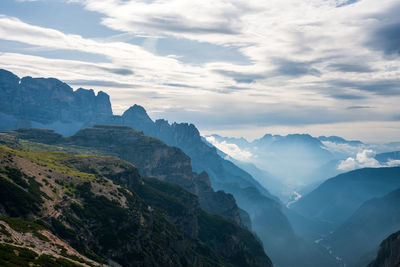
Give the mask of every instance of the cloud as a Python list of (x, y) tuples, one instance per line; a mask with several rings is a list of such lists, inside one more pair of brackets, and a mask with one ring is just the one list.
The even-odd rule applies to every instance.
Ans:
[(376, 154), (373, 150), (367, 149), (366, 149), (361, 152), (357, 153), (356, 158), (350, 157), (345, 160), (340, 161), (339, 165), (338, 166), (338, 170), (346, 171), (350, 171), (356, 169), (370, 167), (374, 168), (399, 166), (400, 164), (400, 160), (390, 160), (387, 162), (382, 164), (374, 158)]
[(350, 106), (346, 108), (350, 110), (359, 109), (369, 109), (374, 107), (368, 106)]
[(330, 92), (329, 94), (332, 98), (344, 100), (359, 100), (367, 98), (359, 93), (340, 93)]
[(397, 1), (388, 8), (383, 11), (374, 12), (367, 15), (366, 17), (375, 23), (370, 25), (369, 29), (367, 31), (367, 38), (365, 44), (373, 49), (383, 52), (386, 56), (391, 56), (398, 57), (400, 54), (400, 19), (398, 15), (400, 12), (400, 5)]
[(220, 70), (212, 70), (215, 72), (224, 76), (230, 77), (234, 79), (236, 82), (241, 83), (251, 83), (257, 80), (266, 78), (265, 75), (260, 74), (242, 73), (234, 71)]
[(121, 83), (109, 81), (99, 80), (67, 80), (65, 82), (71, 85), (88, 86), (110, 87), (119, 88), (134, 88), (139, 86), (132, 84)]
[(400, 160), (392, 160), (392, 159), (388, 161), (387, 164), (388, 167), (393, 167), (400, 166)]
[(377, 95), (389, 96), (393, 96), (400, 95), (400, 79), (385, 79), (387, 80), (364, 81), (352, 82), (354, 81), (346, 81), (340, 80), (330, 82), (335, 86), (341, 88), (345, 88), (373, 93)]
[(394, 54), (396, 55), (400, 55), (400, 20), (399, 22), (388, 24), (375, 29), (371, 35), (370, 39), (368, 43), (371, 46), (376, 49), (381, 50), (388, 55)]
[(157, 36), (174, 35), (178, 36), (187, 35), (221, 35), (228, 36), (236, 34), (241, 30), (241, 24), (237, 19), (238, 14), (246, 9), (248, 5), (245, 1), (216, 1), (206, 0), (194, 3), (180, 0), (162, 1), (96, 1), (88, 0), (86, 1), (80, 1), (87, 9), (104, 14), (103, 24), (115, 30), (153, 36)]
[(338, 63), (335, 63), (328, 65), (328, 69), (329, 68), (335, 71), (344, 72), (365, 73), (367, 73), (375, 71), (372, 69), (367, 65), (350, 64)]
[(229, 156), (237, 160), (244, 161), (249, 161), (253, 155), (252, 154), (251, 152), (244, 150), (240, 149), (236, 144), (227, 143), (226, 141), (219, 142), (212, 136), (207, 136), (206, 139), (207, 141)]
[(99, 67), (99, 69), (115, 74), (126, 76), (124, 75), (132, 75), (135, 73), (132, 70), (124, 68), (113, 68)]
[(358, 153), (357, 154), (355, 158), (350, 157), (345, 160), (341, 161), (338, 166), (338, 169), (344, 171), (348, 171), (361, 168), (370, 167), (381, 167), (381, 164), (373, 157), (377, 154), (373, 151), (371, 150), (363, 150), (362, 152)]
[(361, 0), (346, 0), (342, 1), (338, 1), (339, 3), (338, 2), (337, 7), (343, 7), (345, 6), (354, 4), (360, 1)]
[(363, 145), (352, 145), (345, 143), (339, 143), (328, 141), (322, 141), (323, 144), (328, 151), (335, 153), (339, 153), (347, 155), (357, 155), (360, 151), (361, 150), (365, 148), (365, 146)]
[(195, 40), (191, 40), (183, 38), (168, 37), (166, 38), (149, 38), (146, 40), (156, 40), (153, 48), (157, 55), (167, 56), (170, 55), (176, 55), (181, 62), (188, 64), (197, 65), (212, 62), (230, 62), (238, 64), (248, 65), (252, 63), (249, 58), (242, 54), (239, 50), (240, 47), (215, 45), (208, 42), (200, 42)]
[(172, 87), (176, 87), (189, 88), (194, 88), (193, 86), (185, 84), (173, 83), (165, 83), (164, 85)]
[(308, 62), (294, 61), (286, 59), (278, 59), (274, 61), (277, 67), (276, 71), (280, 75), (297, 77), (306, 75), (319, 76), (321, 75), (321, 72), (313, 67), (313, 63), (312, 62)]
[[(12, 45), (5, 45), (5, 49), (0, 48), (0, 65), (20, 75), (55, 77), (71, 81), (98, 81), (98, 86), (109, 86), (107, 90), (113, 100), (114, 108), (120, 112), (135, 102), (141, 102), (149, 111), (171, 120), (195, 122), (203, 127), (231, 129), (245, 129), (249, 127), (310, 127), (314, 125), (355, 122), (365, 130), (369, 121), (380, 121), (389, 125), (400, 113), (400, 97), (399, 88), (400, 62), (393, 47), (397, 44), (396, 37), (389, 38), (398, 22), (398, 0), (386, 0), (377, 4), (376, 0), (351, 1), (339, 0), (283, 0), (279, 1), (241, 0), (237, 1), (225, 0), (189, 2), (185, 0), (160, 1), (76, 0), (65, 0), (64, 4), (74, 2), (74, 8), (83, 8), (86, 13), (95, 14), (93, 21), (101, 21), (101, 27), (110, 30), (96, 38), (91, 38), (82, 31), (63, 28), (58, 22), (46, 27), (38, 27), (47, 24), (37, 20), (38, 25), (33, 25), (21, 19), (4, 15), (0, 17), (0, 39), (27, 45), (17, 51), (12, 50)], [(25, 47), (38, 48), (42, 51), (56, 51), (57, 55), (50, 58), (48, 53), (34, 53)], [(395, 130), (383, 129), (379, 138)], [(62, 51), (74, 51), (75, 57), (58, 52)], [(96, 65), (89, 61), (89, 54), (96, 58)], [(154, 99), (151, 92), (159, 92)], [(369, 106), (374, 108), (347, 108)], [(134, 91), (130, 85), (135, 85)]]

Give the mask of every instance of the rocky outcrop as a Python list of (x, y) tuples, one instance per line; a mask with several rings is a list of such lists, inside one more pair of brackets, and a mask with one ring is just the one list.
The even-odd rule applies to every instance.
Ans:
[(88, 90), (80, 88), (75, 91), (65, 83), (53, 78), (39, 78), (25, 77), (21, 79), (6, 70), (0, 70), (0, 108), (0, 112), (14, 117), (17, 121), (15, 125), (10, 125), (10, 127), (17, 128), (20, 126), (31, 127), (37, 124), (48, 125), (56, 123), (66, 123), (79, 122), (85, 124), (90, 124), (96, 121), (103, 121), (108, 120), (113, 116), (109, 96), (103, 92), (99, 92), (96, 96), (93, 90)]
[(376, 259), (371, 262), (368, 266), (369, 267), (399, 267), (400, 265), (400, 231), (395, 233), (394, 233), (387, 238), (381, 243), (379, 251), (377, 256)]

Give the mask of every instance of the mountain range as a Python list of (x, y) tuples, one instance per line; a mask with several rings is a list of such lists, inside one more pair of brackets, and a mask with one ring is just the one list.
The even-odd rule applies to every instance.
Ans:
[[(270, 257), (275, 266), (340, 266), (344, 263), (367, 265), (375, 258), (379, 244), (383, 239), (400, 228), (397, 223), (398, 189), (400, 185), (400, 168), (388, 164), (400, 159), (398, 152), (388, 152), (381, 154), (368, 153), (378, 168), (367, 168), (346, 172), (337, 168), (345, 161), (358, 160), (360, 150), (370, 149), (370, 145), (333, 136), (313, 137), (307, 134), (273, 135), (268, 134), (251, 142), (243, 138), (228, 138), (215, 135), (202, 137), (195, 125), (187, 123), (170, 123), (162, 118), (153, 122), (144, 108), (135, 103), (121, 115), (113, 115), (109, 95), (81, 88), (75, 91), (65, 83), (53, 78), (20, 78), (5, 70), (0, 70), (0, 143), (4, 156), (4, 165), (0, 176), (3, 189), (11, 194), (0, 198), (0, 224), (7, 258), (35, 263), (43, 254), (50, 263), (65, 261), (86, 265), (111, 264), (155, 266), (271, 266)], [(17, 237), (40, 233), (34, 249), (28, 241), (18, 244)], [(22, 232), (15, 224), (27, 225), (38, 230)], [(235, 146), (237, 158), (224, 149), (224, 145)], [(42, 232), (52, 237), (49, 245), (39, 238)], [(117, 236), (113, 247), (104, 245), (113, 235)], [(27, 257), (23, 259), (14, 253), (16, 247)], [(95, 210), (104, 205), (106, 214)], [(43, 248), (50, 247), (54, 248), (50, 254)], [(32, 170), (38, 170), (41, 174), (32, 175)], [(383, 259), (380, 251), (376, 259)], [(56, 246), (64, 242), (63, 248)], [(20, 160), (27, 164), (19, 165)]]
[(1, 260), (7, 266), (27, 266), (33, 264), (44, 266), (98, 266), (102, 264), (132, 266), (273, 266), (264, 252), (261, 243), (249, 231), (230, 220), (226, 220), (219, 216), (209, 214), (202, 210), (197, 196), (178, 186), (164, 182), (159, 179), (142, 178), (137, 167), (116, 157), (80, 154), (88, 150), (84, 147), (64, 145), (74, 154), (59, 151), (60, 148), (8, 137), (3, 135), (3, 141), (12, 147), (0, 145), (0, 185), (1, 189), (0, 204), (2, 214), (0, 218), (2, 255)]

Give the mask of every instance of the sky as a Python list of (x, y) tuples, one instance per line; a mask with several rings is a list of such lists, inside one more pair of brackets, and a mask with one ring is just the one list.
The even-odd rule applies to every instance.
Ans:
[(266, 134), (309, 133), (313, 135), (337, 135), (369, 142), (400, 141), (400, 12), (400, 2), (396, 0), (219, 0), (188, 1), (183, 0), (0, 0), (0, 67), (12, 71), (18, 76), (55, 77), (69, 84), (75, 89), (82, 87), (110, 94), (114, 113), (119, 114), (134, 104), (143, 105), (153, 119), (164, 118), (170, 121), (194, 123), (203, 134), (216, 133), (227, 136), (242, 136), (251, 140)]

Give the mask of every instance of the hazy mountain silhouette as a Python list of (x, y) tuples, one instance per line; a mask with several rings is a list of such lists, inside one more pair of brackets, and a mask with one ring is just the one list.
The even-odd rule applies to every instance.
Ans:
[[(352, 216), (336, 230), (324, 240), (334, 250), (336, 255), (343, 258), (350, 266), (358, 261), (360, 257), (369, 252), (376, 252), (381, 241), (390, 234), (400, 229), (400, 188), (380, 198), (374, 198), (367, 201), (358, 208)], [(373, 253), (368, 253), (372, 255)]]
[(356, 170), (339, 175), (326, 181), (313, 191), (296, 202), (290, 207), (304, 216), (332, 224), (334, 226), (338, 226), (345, 221), (366, 201), (375, 197), (380, 197), (392, 191), (393, 189), (400, 188), (400, 167), (394, 167), (390, 168), (367, 168)]

